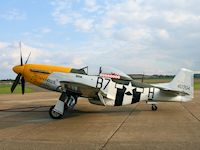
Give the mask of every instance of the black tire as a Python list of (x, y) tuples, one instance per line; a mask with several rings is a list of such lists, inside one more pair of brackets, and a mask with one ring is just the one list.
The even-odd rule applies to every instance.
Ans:
[(49, 110), (49, 114), (52, 119), (59, 119), (63, 118), (63, 115), (58, 113), (53, 110), (55, 106), (54, 104), (53, 106), (51, 106)]

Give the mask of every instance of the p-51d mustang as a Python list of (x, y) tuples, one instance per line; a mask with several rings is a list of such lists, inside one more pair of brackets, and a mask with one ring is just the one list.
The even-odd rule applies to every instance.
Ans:
[(58, 119), (63, 117), (64, 113), (70, 108), (72, 108), (76, 105), (78, 97), (84, 97), (88, 98), (89, 102), (93, 104), (107, 106), (120, 106), (132, 104), (136, 103), (140, 101), (146, 101), (147, 103), (152, 105), (152, 110), (155, 111), (157, 110), (156, 102), (185, 102), (190, 101), (193, 97), (193, 71), (186, 69), (181, 69), (180, 71), (171, 82), (167, 83), (153, 84), (147, 84), (139, 82), (134, 81), (131, 77), (122, 72), (112, 68), (100, 67), (99, 69), (99, 73), (95, 75), (88, 74), (88, 68), (75, 69), (73, 68), (56, 66), (33, 64), (27, 64), (28, 58), (24, 65), (21, 55), (21, 65), (15, 66), (13, 69), (14, 72), (18, 74), (11, 88), (12, 93), (21, 79), (22, 93), (24, 95), (25, 80), (33, 84), (49, 90), (56, 91), (61, 93), (60, 97), (56, 104), (49, 109), (50, 116), (54, 119)]

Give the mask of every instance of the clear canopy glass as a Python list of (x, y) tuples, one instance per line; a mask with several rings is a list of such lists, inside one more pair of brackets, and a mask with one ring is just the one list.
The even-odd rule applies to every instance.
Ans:
[(120, 76), (120, 78), (128, 79), (132, 80), (130, 79), (132, 78), (123, 72), (117, 69), (112, 67), (102, 66), (101, 68), (100, 66), (99, 73), (102, 74), (107, 74), (111, 75)]
[(105, 77), (120, 79), (131, 80), (131, 79), (132, 78), (123, 72), (115, 68), (106, 66), (102, 66), (98, 68), (99, 67), (87, 67), (89, 66), (79, 69), (85, 72), (85, 74), (90, 75), (99, 75)]

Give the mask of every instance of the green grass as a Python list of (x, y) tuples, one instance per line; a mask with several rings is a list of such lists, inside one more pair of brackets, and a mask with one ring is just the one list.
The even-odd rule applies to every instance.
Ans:
[(156, 83), (164, 83), (169, 82), (174, 78), (162, 78), (160, 79), (144, 79), (144, 83), (153, 83), (151, 84)]
[(195, 79), (194, 86), (195, 91), (196, 90), (200, 90), (200, 79)]
[[(11, 85), (7, 84), (0, 84), (0, 94), (7, 94), (11, 93), (10, 88), (11, 90)], [(17, 87), (16, 87), (14, 92), (12, 93), (21, 93), (21, 85), (17, 85)], [(25, 89), (25, 93), (31, 93), (33, 90), (30, 88), (26, 87)]]

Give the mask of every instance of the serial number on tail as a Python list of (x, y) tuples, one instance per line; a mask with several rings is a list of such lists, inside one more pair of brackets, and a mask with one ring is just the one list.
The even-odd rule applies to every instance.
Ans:
[(177, 88), (178, 87), (180, 89), (188, 91), (190, 90), (190, 86), (182, 84), (178, 84)]

